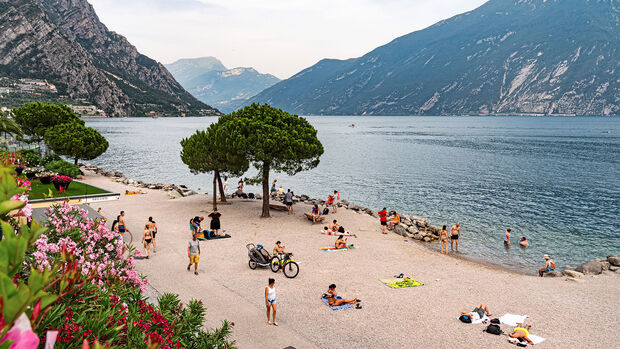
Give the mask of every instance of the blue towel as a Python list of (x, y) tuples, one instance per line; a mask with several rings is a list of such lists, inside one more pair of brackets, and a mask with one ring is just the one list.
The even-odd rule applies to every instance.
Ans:
[[(343, 304), (338, 306), (334, 306), (330, 305), (328, 299), (326, 298), (321, 298), (322, 301), (333, 310), (337, 310), (350, 309), (354, 308), (352, 304)], [(338, 296), (337, 299), (341, 299), (342, 298)]]

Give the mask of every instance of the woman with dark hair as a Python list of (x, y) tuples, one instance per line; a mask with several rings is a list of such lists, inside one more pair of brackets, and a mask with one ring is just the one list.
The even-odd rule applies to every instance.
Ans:
[(273, 325), (278, 326), (278, 324), (276, 321), (276, 310), (277, 312), (276, 298), (275, 279), (269, 277), (268, 281), (268, 285), (265, 289), (265, 296), (266, 312), (267, 316), (268, 324), (272, 324), (270, 320), (270, 311), (272, 307), (273, 309)]
[(327, 298), (330, 305), (334, 306), (338, 306), (344, 304), (353, 304), (361, 302), (361, 300), (356, 298), (354, 299), (349, 299), (351, 300), (341, 298), (337, 298), (337, 294), (335, 290), (336, 286), (335, 284), (330, 284), (327, 293)]
[(440, 233), (441, 249), (441, 253), (444, 254), (444, 246), (445, 248), (445, 254), (449, 253), (448, 252), (447, 247), (448, 237), (447, 226), (445, 225), (444, 224)]
[(316, 223), (318, 219), (319, 218), (321, 213), (319, 208), (317, 204), (314, 204), (312, 209), (311, 214), (313, 222), (314, 223)]
[(207, 216), (211, 218), (210, 226), (210, 230), (215, 232), (214, 235), (219, 235), (220, 225), (220, 218), (221, 214), (217, 212), (217, 208), (214, 208), (213, 212)]
[(153, 217), (149, 217), (147, 222), (146, 225), (151, 232), (152, 234), (152, 239), (153, 251), (155, 254), (156, 250), (156, 242), (157, 226), (154, 220), (153, 221)]

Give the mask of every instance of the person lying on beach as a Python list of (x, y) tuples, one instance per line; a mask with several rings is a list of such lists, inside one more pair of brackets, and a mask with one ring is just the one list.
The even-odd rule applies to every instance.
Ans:
[(521, 236), (519, 243), (519, 245), (526, 247), (530, 244), (529, 243), (526, 238), (527, 237)]
[(281, 258), (284, 257), (285, 252), (285, 248), (282, 244), (281, 246), (281, 241), (277, 241), (275, 245), (273, 250), (273, 254), (276, 255)]
[(550, 259), (549, 255), (545, 254), (544, 257), (545, 261), (545, 265), (543, 268), (539, 269), (539, 276), (542, 277), (543, 277), (544, 273), (550, 272), (555, 270), (556, 266), (556, 262), (551, 259)]
[(361, 300), (356, 298), (352, 299), (340, 299), (336, 298), (337, 294), (335, 290), (336, 286), (335, 284), (330, 284), (327, 293), (327, 297), (328, 301), (331, 306), (338, 306), (344, 304), (353, 304), (361, 302)]
[(471, 313), (467, 312), (461, 312), (461, 316), (465, 316), (469, 317), (472, 321), (476, 321), (481, 319), (485, 316), (489, 316), (493, 315), (489, 312), (487, 305), (485, 304), (480, 303), (475, 307)]
[(401, 220), (400, 216), (396, 213), (395, 214), (393, 220), (390, 222), (389, 223), (387, 228), (388, 230), (392, 230), (396, 225), (400, 224)]
[(337, 220), (333, 220), (331, 224), (330, 222), (329, 228), (329, 232), (330, 231), (334, 233), (340, 232), (341, 233), (345, 233), (345, 229), (337, 223)]
[(320, 218), (321, 213), (319, 208), (317, 204), (314, 204), (312, 209), (311, 214), (313, 222), (313, 223), (317, 223), (319, 216)]
[(126, 190), (125, 193), (125, 195), (131, 195), (146, 194), (145, 192), (139, 191), (130, 191)]
[(342, 237), (344, 236), (340, 235), (337, 239), (335, 243), (335, 248), (338, 249), (346, 248), (348, 249), (349, 247), (346, 242), (347, 240)]
[(531, 327), (531, 325), (524, 325), (520, 323), (519, 322), (518, 327), (513, 328), (513, 332), (508, 335), (510, 338), (514, 338), (517, 339), (522, 342), (526, 340), (527, 344), (534, 345), (534, 343), (528, 338), (529, 336), (529, 330)]

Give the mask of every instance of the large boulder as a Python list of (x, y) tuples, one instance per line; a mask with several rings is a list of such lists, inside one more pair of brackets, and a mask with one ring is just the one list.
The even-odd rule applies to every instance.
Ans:
[(601, 263), (603, 270), (604, 271), (609, 270), (611, 264), (607, 261), (605, 260), (601, 260), (603, 261), (598, 261)]
[(620, 257), (619, 257), (615, 255), (610, 255), (607, 257), (607, 261), (612, 265), (615, 266), (620, 267)]
[(419, 231), (420, 230), (416, 227), (418, 226), (412, 225), (407, 228), (407, 231), (412, 234), (417, 234)]
[(602, 265), (599, 261), (594, 260), (585, 263), (577, 267), (575, 270), (584, 274), (592, 274), (596, 275), (601, 274), (603, 270), (603, 266)]
[(424, 236), (422, 233), (418, 232), (419, 233), (414, 234), (413, 238), (416, 240), (421, 240), (425, 237)]
[(400, 235), (404, 237), (407, 237), (407, 231), (405, 227), (401, 225), (396, 225), (393, 229), (393, 230), (395, 233)]
[(562, 272), (555, 270), (554, 271), (548, 272), (544, 274), (544, 277), (562, 277)]
[(572, 270), (564, 270), (562, 273), (562, 275), (572, 278), (579, 278), (583, 276), (584, 274), (580, 272)]

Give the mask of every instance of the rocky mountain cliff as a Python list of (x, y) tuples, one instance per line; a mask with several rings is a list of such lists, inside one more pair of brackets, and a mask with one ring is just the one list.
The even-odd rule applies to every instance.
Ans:
[(239, 101), (244, 101), (280, 81), (277, 77), (269, 74), (262, 74), (252, 68), (246, 68), (242, 67), (227, 69), (220, 61), (213, 57), (204, 57), (193, 59), (182, 59), (166, 66), (187, 91), (200, 100), (219, 109), (223, 112), (227, 113), (235, 110)]
[(0, 0), (0, 73), (14, 77), (46, 78), (57, 86), (60, 94), (87, 100), (114, 116), (142, 116), (153, 110), (164, 115), (178, 115), (183, 112), (192, 114), (217, 115), (218, 111), (197, 100), (181, 87), (163, 65), (141, 54), (122, 36), (108, 30), (99, 20), (92, 6), (85, 0)]
[(620, 0), (491, 0), (477, 9), (445, 20), (425, 29), (401, 37), (358, 58), (346, 60), (323, 60), (251, 98), (247, 103), (265, 102), (298, 114), (377, 115), (485, 115), (517, 114), (620, 115)]

